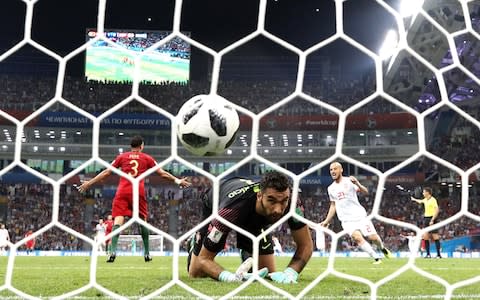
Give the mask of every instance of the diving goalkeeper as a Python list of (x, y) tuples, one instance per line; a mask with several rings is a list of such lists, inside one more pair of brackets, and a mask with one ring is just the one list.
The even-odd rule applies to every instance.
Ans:
[[(231, 178), (220, 184), (219, 215), (226, 220), (257, 236), (288, 213), (291, 203), (291, 186), (288, 177), (278, 172), (273, 171), (265, 174), (260, 182), (255, 182), (241, 178)], [(214, 219), (193, 236), (194, 244), (189, 253), (187, 269), (191, 278), (208, 277), (225, 282), (232, 282), (245, 280), (252, 273), (246, 273), (251, 266), (246, 266), (239, 268), (240, 272), (233, 273), (226, 270), (213, 259), (223, 249), (228, 235), (231, 229), (218, 220)], [(264, 277), (268, 276), (274, 282), (287, 284), (296, 283), (301, 272), (311, 257), (313, 250), (313, 243), (308, 226), (294, 218), (289, 218), (288, 222), (292, 237), (297, 247), (295, 252), (287, 268), (282, 271), (276, 271), (272, 238), (270, 234), (259, 241), (259, 276)], [(249, 238), (237, 234), (237, 246), (242, 252), (242, 258), (245, 262), (249, 262), (253, 247), (252, 242)], [(212, 211), (212, 190), (205, 192), (202, 198), (203, 204), (203, 218), (210, 216)]]

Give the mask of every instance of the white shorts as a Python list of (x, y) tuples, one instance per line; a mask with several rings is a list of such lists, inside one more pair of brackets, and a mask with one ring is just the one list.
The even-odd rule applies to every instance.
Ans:
[(101, 234), (97, 234), (95, 238), (95, 241), (104, 243), (106, 242), (102, 239), (104, 239), (106, 235), (103, 233), (99, 233)]
[(377, 234), (376, 230), (373, 224), (370, 220), (364, 219), (363, 220), (357, 221), (346, 221), (342, 222), (342, 228), (350, 235), (352, 235), (354, 231), (358, 230), (361, 231), (362, 235), (365, 236), (369, 236), (375, 234)]
[(414, 246), (416, 246), (415, 243), (416, 242), (415, 239), (410, 239), (408, 242), (408, 246), (411, 253), (414, 253), (418, 251), (417, 247)]
[(8, 246), (8, 242), (5, 240), (1, 240), (0, 243), (0, 248), (3, 248)]

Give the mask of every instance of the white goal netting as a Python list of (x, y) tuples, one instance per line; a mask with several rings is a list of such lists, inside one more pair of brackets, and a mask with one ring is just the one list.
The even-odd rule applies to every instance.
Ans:
[[(117, 249), (125, 254), (125, 255), (140, 256), (144, 255), (144, 250), (143, 243), (141, 235), (125, 235), (121, 234), (119, 238)], [(162, 255), (165, 250), (164, 239), (162, 235), (149, 235), (149, 248), (154, 249), (157, 254)]]
[[(147, 142), (160, 145), (151, 152), (176, 175), (187, 170), (218, 188), (219, 181), (237, 172), (261, 174), (265, 169), (274, 169), (288, 174), (294, 181), (293, 203), (297, 202), (299, 186), (309, 194), (305, 200), (313, 210), (321, 206), (314, 199), (326, 203), (325, 172), (331, 162), (337, 159), (345, 163), (347, 174), (355, 174), (375, 191), (374, 198), (368, 199), (370, 216), (376, 225), (380, 223), (386, 245), (397, 242), (394, 236), (413, 231), (417, 237), (432, 229), (442, 229), (444, 237), (477, 233), (480, 221), (476, 180), (480, 178), (479, 164), (480, 70), (479, 52), (480, 6), (479, 1), (451, 0), (403, 1), (423, 4), (406, 16), (399, 9), (401, 1), (363, 0), (391, 17), (394, 34), (387, 34), (389, 44), (380, 52), (362, 44), (370, 37), (353, 38), (348, 32), (362, 31), (361, 21), (355, 29), (344, 19), (352, 17), (347, 10), (354, 0), (331, 0), (331, 35), (299, 46), (275, 30), (267, 28), (270, 8), (284, 0), (259, 0), (255, 28), (221, 46), (212, 47), (207, 43), (196, 39), (194, 29), (185, 33), (182, 26), (189, 16), (183, 13), (185, 1), (174, 0), (172, 32), (157, 32), (147, 46), (134, 44), (123, 45), (108, 37), (107, 24), (110, 0), (98, 0), (95, 35), (79, 46), (61, 54), (43, 45), (32, 36), (36, 8), (48, 0), (18, 0), (24, 7), (24, 31), (18, 41), (0, 52), (0, 65), (28, 46), (58, 64), (57, 81), (49, 82), (54, 91), (50, 98), (44, 86), (35, 86), (50, 100), (33, 104), (34, 110), (22, 115), (14, 114), (36, 101), (29, 98), (27, 87), (21, 101), (13, 101), (4, 93), (5, 102), (0, 113), (5, 141), (1, 149), (3, 154), (1, 202), (4, 215), (0, 219), (28, 217), (34, 224), (37, 247), (62, 251), (81, 249), (92, 255), (89, 279), (85, 285), (56, 297), (60, 299), (78, 296), (90, 289), (98, 289), (107, 297), (157, 299), (172, 286), (177, 286), (202, 299), (223, 298), (242, 298), (252, 281), (245, 282), (225, 295), (209, 294), (199, 291), (182, 281), (180, 256), (184, 254), (186, 240), (200, 227), (200, 206), (186, 205), (181, 199), (194, 199), (201, 190), (183, 191), (172, 187), (151, 189), (148, 193), (153, 221), (149, 224), (139, 219), (137, 207), (133, 217), (121, 229), (129, 228), (136, 221), (152, 230), (151, 248), (163, 254), (166, 242), (173, 258), (172, 281), (147, 295), (121, 295), (97, 283), (98, 248), (91, 236), (92, 230), (85, 223), (109, 214), (107, 202), (116, 184), (108, 182), (103, 189), (96, 189), (84, 199), (74, 199), (70, 186), (87, 176), (79, 172), (88, 168), (90, 175), (110, 166), (107, 161), (123, 151), (117, 145), (125, 145), (124, 129), (140, 132), (149, 124), (164, 129), (169, 120), (172, 125), (178, 107), (192, 95), (179, 93), (178, 87), (168, 86), (164, 95), (145, 83), (168, 82), (171, 78), (161, 77), (144, 65), (156, 60), (182, 71), (189, 56), (181, 49), (184, 43), (210, 57), (206, 85), (188, 87), (190, 92), (221, 94), (231, 101), (243, 119), (250, 122), (232, 149), (234, 159), (224, 156), (225, 162), (213, 161), (206, 163), (185, 154), (178, 144), (173, 126), (170, 134), (158, 133)], [(476, 293), (456, 296), (463, 299), (480, 299), (480, 273), (453, 283), (418, 266), (416, 252), (405, 264), (376, 281), (335, 268), (336, 250), (344, 242), (345, 232), (325, 229), (328, 264), (302, 289), (291, 292), (290, 288), (259, 279), (263, 289), (276, 293), (277, 298), (304, 299), (453, 299), (459, 289), (473, 286)], [(123, 65), (127, 73), (108, 83), (128, 82), (132, 74), (133, 83), (102, 92), (114, 98), (111, 103), (82, 103), (83, 99), (102, 91), (98, 85), (89, 84), (88, 91), (65, 92), (64, 85), (77, 87), (66, 73), (71, 62), (93, 45), (108, 46), (116, 58), (101, 63)], [(255, 82), (242, 88), (278, 94), (270, 102), (259, 100), (263, 95), (235, 98), (238, 88), (231, 88), (241, 75), (234, 74), (222, 81), (224, 61), (248, 74), (250, 65), (268, 63), (268, 52), (259, 48), (260, 58), (243, 67), (231, 54), (258, 39), (274, 44), (277, 50), (290, 57), (288, 61), (272, 59), (271, 77), (278, 81), (279, 74), (287, 70), (289, 82), (266, 88), (268, 80)], [(449, 199), (442, 221), (427, 230), (419, 229), (406, 201), (395, 197), (431, 183)], [(408, 272), (413, 272), (444, 288), (446, 294), (390, 296), (381, 288)], [(28, 294), (12, 284), (16, 257), (23, 255), (26, 227), (18, 226), (10, 250), (2, 289), (21, 298), (36, 299), (45, 296)], [(337, 50), (332, 45), (339, 42), (347, 46), (358, 57), (371, 61), (364, 70), (352, 65), (350, 73), (365, 73), (358, 78), (338, 83), (333, 74), (341, 73), (343, 62), (323, 59)], [(37, 124), (56, 127), (46, 135), (53, 140), (68, 136), (62, 129), (91, 122), (90, 136), (85, 137), (78, 130), (68, 145), (46, 144), (43, 153), (41, 147), (24, 143), (44, 133), (26, 133)], [(350, 290), (346, 287), (343, 295), (315, 294), (316, 288), (325, 284), (329, 275), (368, 286), (367, 295), (349, 296)], [(23, 186), (7, 180), (18, 168), (50, 186), (48, 191), (41, 190), (37, 181)], [(138, 235), (121, 237), (120, 247), (125, 255), (141, 253), (141, 240)], [(316, 229), (327, 211), (324, 207), (301, 220)], [(295, 28), (295, 39), (315, 34), (315, 28)], [(234, 228), (254, 241), (255, 250), (263, 236), (255, 237), (240, 228)], [(307, 1), (311, 13), (318, 13), (321, 1)], [(173, 80), (181, 86), (188, 82), (180, 71)], [(28, 208), (40, 217), (33, 218), (19, 213)], [(93, 72), (86, 76), (102, 84), (102, 78)], [(132, 181), (135, 185), (152, 174), (153, 170)], [(75, 154), (92, 153), (89, 159), (75, 159)], [(367, 13), (368, 21), (375, 23), (379, 15)], [(300, 4), (290, 0), (292, 14)], [(104, 129), (114, 130), (114, 136), (104, 135)], [(214, 195), (214, 215), (218, 205), (218, 195)], [(272, 294), (251, 296), (269, 300)], [(23, 206), (10, 199), (26, 199)], [(76, 210), (78, 202), (86, 207), (85, 211)], [(64, 244), (53, 242), (61, 238), (68, 239)], [(59, 117), (54, 113), (59, 111), (70, 111)], [(392, 198), (397, 208), (386, 205)], [(270, 232), (277, 234), (283, 229), (273, 228)], [(18, 83), (25, 84), (19, 72)], [(479, 260), (473, 253), (468, 259)], [(122, 117), (128, 114), (132, 117), (126, 121)], [(159, 113), (163, 118), (150, 117)], [(1, 89), (8, 91), (6, 82)], [(61, 160), (70, 162), (68, 168)], [(134, 196), (138, 202), (138, 189)], [(101, 55), (100, 51), (89, 55)]]

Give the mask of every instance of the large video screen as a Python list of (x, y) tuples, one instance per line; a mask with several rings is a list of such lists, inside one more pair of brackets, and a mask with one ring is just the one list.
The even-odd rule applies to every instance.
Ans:
[[(105, 37), (122, 47), (121, 48), (115, 47), (102, 40), (97, 41), (87, 48), (85, 64), (85, 76), (88, 81), (115, 82), (129, 82), (133, 81), (134, 68), (135, 57), (141, 53), (140, 68), (140, 80), (145, 83), (154, 84), (158, 84), (166, 82), (176, 82), (183, 83), (188, 82), (190, 70), (190, 55), (191, 49), (189, 44), (177, 37), (171, 39), (166, 43), (158, 47), (153, 51), (142, 53), (147, 49), (167, 36), (171, 32), (165, 31), (116, 30), (105, 30)], [(95, 38), (98, 34), (95, 29), (87, 29), (87, 40)], [(189, 32), (184, 34), (189, 36)]]

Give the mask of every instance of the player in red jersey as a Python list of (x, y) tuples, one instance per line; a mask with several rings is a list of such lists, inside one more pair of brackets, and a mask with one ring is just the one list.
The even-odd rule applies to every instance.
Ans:
[[(112, 215), (108, 215), (106, 220), (104, 222), (106, 230), (105, 231), (105, 235), (107, 235), (111, 233), (114, 225), (113, 217)], [(107, 255), (108, 254), (111, 253), (111, 239), (107, 239), (105, 242)]]
[[(151, 156), (142, 152), (144, 148), (144, 143), (143, 138), (139, 136), (134, 136), (131, 141), (131, 151), (118, 155), (112, 163), (111, 166), (115, 168), (119, 168), (125, 173), (130, 175), (135, 178), (151, 168), (155, 167), (157, 163)], [(112, 213), (114, 220), (114, 225), (112, 230), (115, 230), (125, 223), (125, 217), (131, 217), (133, 210), (133, 198), (132, 183), (126, 178), (120, 176), (120, 179), (115, 196), (112, 203)], [(139, 181), (139, 215), (143, 220), (147, 220), (148, 212), (147, 202), (145, 196), (144, 180)], [(78, 188), (79, 192), (84, 192), (89, 189), (92, 185), (101, 181), (111, 175), (112, 170), (106, 169), (90, 180), (84, 181)], [(181, 187), (187, 187), (191, 185), (185, 178), (178, 178), (158, 167), (156, 171), (160, 176), (177, 184)], [(144, 257), (146, 263), (152, 260), (149, 252), (149, 230), (145, 227), (140, 225), (141, 234), (144, 247)], [(119, 237), (118, 234), (112, 237), (111, 246), (111, 250), (108, 257), (107, 262), (114, 262), (116, 255), (116, 249)]]
[[(33, 238), (29, 240), (25, 242), (25, 243), (27, 254), (30, 254), (30, 252), (33, 252), (35, 248), (35, 238)], [(30, 229), (25, 235), (26, 238), (32, 235), (33, 233), (32, 229), (31, 231)]]

